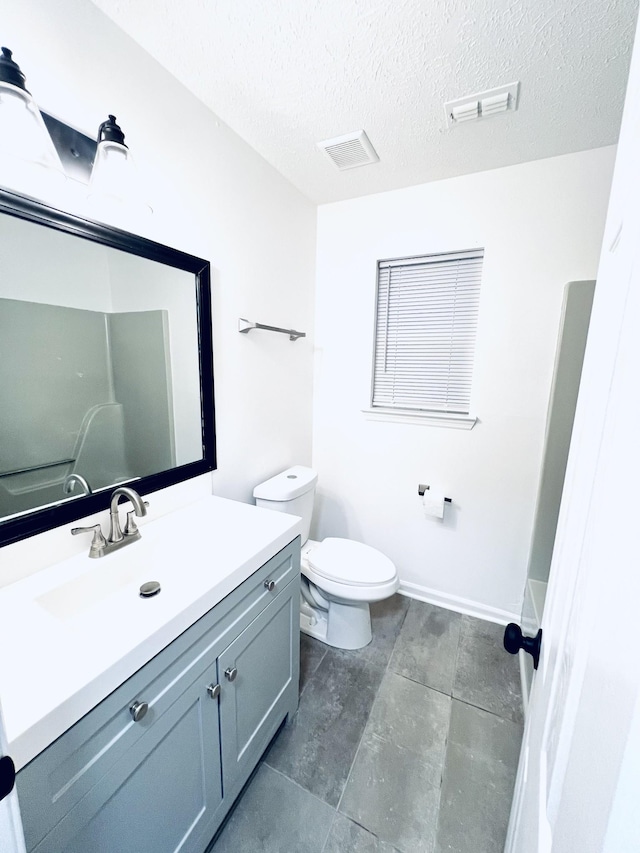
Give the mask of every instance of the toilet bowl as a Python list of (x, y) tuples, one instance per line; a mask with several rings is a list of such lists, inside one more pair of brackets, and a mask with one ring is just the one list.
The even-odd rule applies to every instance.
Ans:
[(331, 646), (346, 649), (357, 649), (367, 645), (372, 639), (369, 604), (389, 597), (398, 590), (399, 581), (395, 567), (391, 560), (374, 548), (353, 540), (330, 537), (320, 542), (308, 539), (317, 477), (316, 472), (303, 466), (295, 466), (257, 486), (253, 494), (258, 506), (300, 516), (303, 521), (303, 543), (301, 557), (301, 601), (300, 626), (302, 631)]

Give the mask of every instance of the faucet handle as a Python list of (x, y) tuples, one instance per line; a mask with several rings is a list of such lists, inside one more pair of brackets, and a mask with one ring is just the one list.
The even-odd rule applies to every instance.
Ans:
[(75, 536), (81, 533), (93, 532), (93, 537), (90, 548), (89, 555), (90, 558), (97, 558), (102, 556), (107, 543), (103, 534), (100, 523), (95, 525), (86, 527), (77, 527), (71, 529), (71, 534)]
[[(139, 532), (134, 517), (137, 514), (135, 509), (126, 513), (126, 520), (124, 532), (124, 536), (130, 536), (134, 535)], [(142, 501), (145, 508), (149, 506), (149, 501)]]
[(138, 531), (138, 528), (135, 522), (134, 518), (135, 514), (135, 509), (126, 513), (126, 522), (124, 531), (124, 535), (127, 536), (135, 535)]

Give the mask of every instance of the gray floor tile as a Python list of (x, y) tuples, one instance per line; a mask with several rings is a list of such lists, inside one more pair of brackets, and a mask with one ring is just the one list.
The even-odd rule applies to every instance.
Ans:
[(300, 637), (300, 685), (299, 689), (301, 694), (327, 652), (328, 647), (319, 641), (301, 632)]
[(398, 853), (397, 848), (388, 844), (344, 816), (337, 813), (324, 849), (322, 853)]
[(417, 683), (395, 673), (388, 671), (385, 675), (372, 709), (364, 737), (374, 736), (387, 741), (411, 753), (433, 772), (428, 776), (430, 784), (440, 786), (452, 700), (446, 695)]
[(396, 594), (380, 602), (374, 602), (370, 606), (372, 629), (372, 639), (368, 646), (348, 653), (384, 669), (389, 662), (396, 640), (404, 622), (411, 600), (405, 596)]
[(522, 730), (520, 725), (453, 699), (449, 741), (447, 749), (441, 798), (436, 853), (503, 853), (515, 778)]
[(338, 650), (329, 649), (301, 696), (299, 709), (290, 726), (283, 729), (265, 759), (267, 763), (331, 805), (336, 806), (342, 793), (384, 671)]
[(426, 603), (412, 600), (394, 649), (390, 664), (390, 668), (397, 673), (447, 694), (451, 694), (454, 680), (456, 657), (460, 632), (461, 615)]
[(311, 853), (321, 853), (329, 832), (335, 814), (334, 810), (275, 771), (262, 764), (213, 848), (212, 853)]
[(369, 830), (406, 853), (432, 850), (435, 837), (438, 803), (450, 714), (451, 698), (388, 670), (382, 682), (339, 808)]
[(440, 792), (439, 786), (432, 785), (433, 771), (410, 752), (383, 739), (373, 736), (363, 739), (338, 810), (380, 838), (404, 853), (430, 853), (434, 850)]
[(504, 650), (503, 643), (504, 626), (486, 622), (463, 615), (460, 637), (453, 693), (454, 697), (508, 719), (521, 723), (523, 716), (518, 657), (510, 655)]
[(510, 721), (455, 699), (452, 699), (451, 714), (448, 738), (448, 743), (454, 743), (474, 754), (477, 759), (486, 759), (499, 762), (512, 769), (517, 767), (523, 730), (522, 723)]
[(504, 627), (492, 622), (467, 615), (461, 616), (461, 635), (464, 636), (479, 638), (489, 642), (494, 642), (497, 635), (502, 639), (504, 632)]

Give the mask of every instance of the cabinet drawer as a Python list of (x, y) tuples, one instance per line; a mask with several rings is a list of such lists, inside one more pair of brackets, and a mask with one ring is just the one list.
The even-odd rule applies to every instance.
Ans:
[[(204, 675), (220, 654), (269, 604), (299, 571), (299, 538), (282, 550), (151, 660), (18, 773), (17, 784), (28, 850), (32, 850), (56, 824), (80, 802), (138, 742), (148, 734), (186, 690)], [(148, 712), (138, 722), (134, 722), (130, 709), (135, 701), (148, 703)]]

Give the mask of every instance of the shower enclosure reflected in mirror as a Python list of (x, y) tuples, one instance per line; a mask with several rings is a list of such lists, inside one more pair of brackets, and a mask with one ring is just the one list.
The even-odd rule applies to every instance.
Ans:
[(209, 267), (208, 262), (133, 235), (64, 214), (0, 190), (0, 401), (0, 544), (5, 544), (105, 508), (114, 485), (133, 482), (141, 494), (182, 481), (215, 468), (215, 454)]

